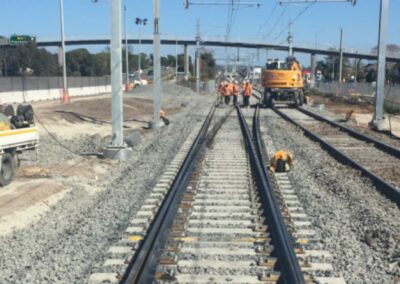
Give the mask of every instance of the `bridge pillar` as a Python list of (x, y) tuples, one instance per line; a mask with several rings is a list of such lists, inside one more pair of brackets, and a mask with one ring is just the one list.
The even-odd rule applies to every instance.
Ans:
[(184, 46), (184, 69), (185, 77), (186, 81), (188, 79), (190, 74), (189, 69), (189, 55), (188, 46), (186, 43)]
[(311, 63), (310, 61), (311, 71), (311, 87), (314, 87), (315, 85), (316, 75), (315, 77), (316, 73), (316, 64), (315, 55), (316, 57), (315, 53), (313, 53), (310, 55), (310, 59)]

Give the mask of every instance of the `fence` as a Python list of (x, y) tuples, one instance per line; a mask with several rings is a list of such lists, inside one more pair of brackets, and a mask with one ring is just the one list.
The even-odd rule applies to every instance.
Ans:
[[(0, 77), (0, 103), (18, 103), (26, 101), (34, 101), (54, 99), (60, 99), (60, 91), (63, 86), (63, 82), (62, 77), (40, 77), (24, 76), (22, 77)], [(67, 82), (70, 97), (92, 95), (109, 92), (111, 91), (110, 80), (110, 76), (105, 76), (101, 77), (68, 77)]]
[[(375, 94), (375, 85), (371, 83), (359, 83), (361, 82), (353, 83), (343, 83), (341, 84), (337, 82), (320, 82), (315, 84), (314, 88), (321, 93), (328, 95), (346, 96), (353, 97), (360, 97), (369, 100), (373, 101)], [(385, 101), (395, 104), (400, 105), (400, 85), (385, 85)]]

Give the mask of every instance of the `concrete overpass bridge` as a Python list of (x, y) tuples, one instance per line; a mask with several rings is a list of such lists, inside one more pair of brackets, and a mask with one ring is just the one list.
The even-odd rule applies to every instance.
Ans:
[[(280, 51), (288, 51), (289, 49), (288, 45), (272, 44), (263, 41), (247, 39), (233, 39), (226, 41), (225, 39), (216, 37), (202, 37), (201, 46), (214, 47), (225, 47), (251, 49), (264, 49)], [(295, 44), (292, 50), (296, 53), (300, 53), (313, 55), (334, 56), (339, 56), (340, 52), (338, 48), (330, 47), (317, 47), (305, 44)], [(111, 43), (107, 36), (102, 37), (68, 37), (65, 43), (67, 46), (90, 45), (107, 45)], [(185, 37), (167, 36), (165, 35), (161, 37), (161, 44), (166, 45), (179, 45), (184, 46), (185, 54), (187, 54), (187, 47), (196, 45), (196, 39), (189, 37)], [(366, 60), (377, 60), (377, 55), (375, 54), (363, 52), (358, 52), (357, 50), (344, 48), (343, 55), (345, 57)], [(38, 46), (43, 47), (60, 47), (61, 43), (59, 39), (52, 39), (38, 38), (37, 41)], [(400, 57), (388, 54), (386, 58), (388, 62), (400, 63)], [(151, 36), (144, 36), (140, 41), (143, 44), (153, 44), (153, 40)], [(140, 39), (131, 37), (127, 39), (129, 44), (139, 44), (139, 40)]]

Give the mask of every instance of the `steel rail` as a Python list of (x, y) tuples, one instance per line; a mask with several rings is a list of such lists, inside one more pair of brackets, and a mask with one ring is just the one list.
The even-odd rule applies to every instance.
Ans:
[(389, 154), (398, 158), (400, 158), (400, 149), (397, 148), (390, 145), (377, 140), (371, 137), (365, 135), (344, 125), (341, 124), (326, 118), (318, 114), (306, 109), (303, 107), (297, 107), (297, 109), (303, 113), (316, 119), (320, 121), (325, 122), (333, 126), (338, 128), (343, 131), (349, 134), (353, 137), (357, 139), (362, 140), (368, 143), (372, 143), (376, 146), (375, 147)]
[(395, 202), (400, 207), (400, 191), (396, 188), (381, 178), (370, 171), (362, 165), (351, 158), (341, 151), (337, 149), (332, 145), (321, 138), (317, 135), (300, 124), (293, 119), (276, 108), (272, 108), (275, 112), (287, 121), (293, 124), (302, 130), (306, 136), (319, 143), (323, 149), (324, 149), (330, 154), (337, 160), (342, 163), (350, 166), (360, 171), (365, 176), (371, 179), (371, 180), (377, 189), (388, 197), (391, 201)]
[[(284, 283), (295, 284), (299, 284), (306, 283), (296, 255), (293, 246), (292, 240), (287, 230), (278, 204), (274, 195), (272, 185), (268, 174), (266, 171), (266, 166), (264, 162), (263, 155), (259, 155), (260, 151), (261, 143), (255, 141), (251, 135), (247, 124), (240, 108), (237, 106), (237, 110), (239, 121), (243, 135), (246, 148), (250, 159), (252, 172), (259, 192), (262, 203), (262, 209), (264, 210), (273, 239), (276, 250), (279, 266)], [(256, 108), (256, 114), (258, 111), (258, 105)]]
[(120, 282), (125, 284), (142, 283), (151, 283), (155, 273), (156, 265), (160, 252), (162, 246), (166, 241), (168, 234), (168, 230), (171, 226), (178, 208), (178, 205), (183, 192), (189, 183), (191, 175), (198, 159), (206, 137), (207, 133), (215, 112), (215, 107), (214, 105), (206, 118), (183, 163), (177, 175), (174, 180), (168, 193), (161, 205), (145, 237), (141, 243), (136, 254), (129, 264), (127, 269)]

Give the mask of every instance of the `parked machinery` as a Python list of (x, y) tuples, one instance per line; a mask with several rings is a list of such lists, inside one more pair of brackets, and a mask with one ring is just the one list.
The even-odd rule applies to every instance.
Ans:
[(20, 153), (27, 150), (33, 150), (38, 146), (39, 140), (39, 132), (37, 128), (34, 124), (34, 114), (32, 106), (28, 104), (20, 104), (17, 108), (17, 112), (15, 112), (14, 107), (10, 104), (0, 106), (0, 186), (4, 186), (10, 183), (15, 175), (15, 171), (19, 164), (18, 155)]
[(293, 57), (288, 57), (285, 62), (279, 61), (277, 58), (275, 61), (271, 61), (266, 64), (266, 68), (263, 73), (263, 78), (262, 83), (264, 90), (263, 104), (268, 107), (272, 107), (277, 103), (284, 103), (289, 105), (300, 106), (304, 103), (304, 83), (302, 75), (302, 68), (298, 61)]

